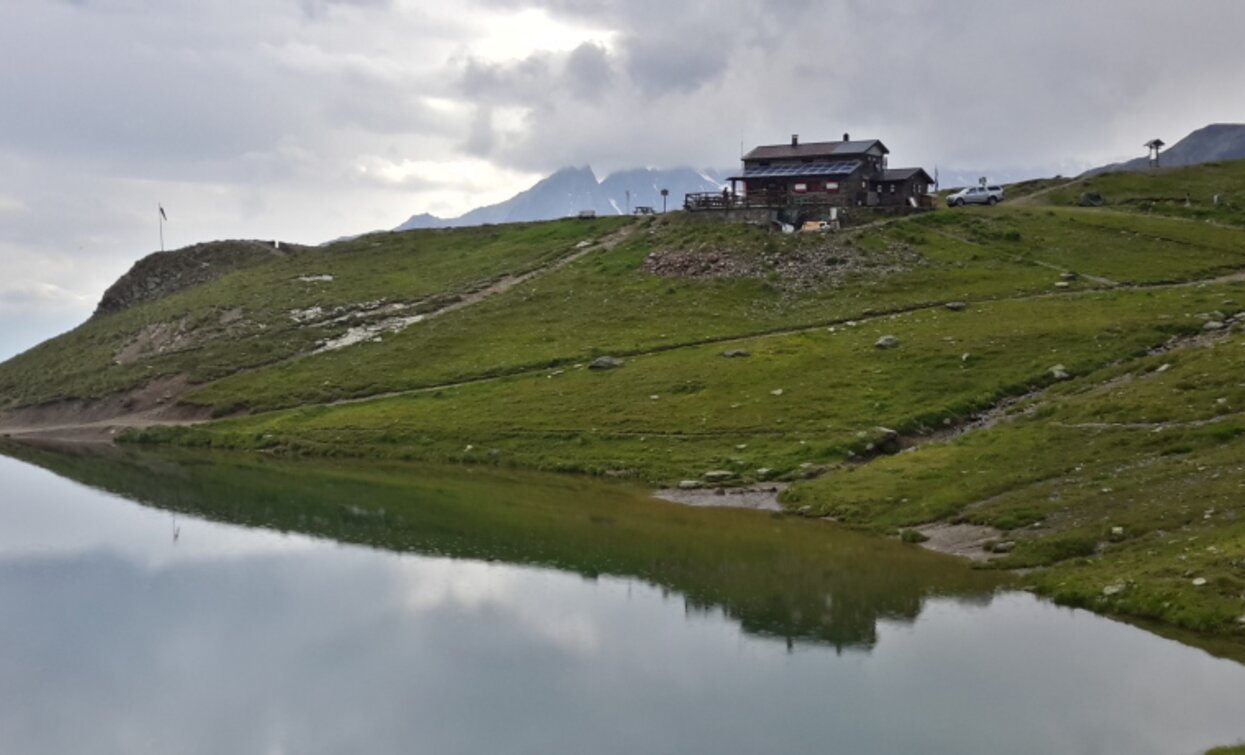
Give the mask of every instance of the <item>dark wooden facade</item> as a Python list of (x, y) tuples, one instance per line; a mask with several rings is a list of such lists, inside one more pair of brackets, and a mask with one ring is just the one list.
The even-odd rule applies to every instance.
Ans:
[(888, 148), (879, 140), (852, 141), (846, 133), (842, 141), (830, 142), (800, 143), (797, 136), (793, 136), (790, 144), (757, 147), (744, 156), (742, 174), (730, 178), (730, 188), (719, 196), (711, 194), (688, 195), (685, 205), (689, 210), (733, 208), (814, 208), (880, 206), (919, 206), (932, 181), (926, 172), (919, 168), (891, 169), (887, 167)]

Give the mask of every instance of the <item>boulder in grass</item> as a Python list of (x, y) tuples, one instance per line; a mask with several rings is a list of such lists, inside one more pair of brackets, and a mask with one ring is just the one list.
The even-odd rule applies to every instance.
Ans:
[(728, 358), (738, 358), (749, 357), (750, 353), (744, 350), (729, 350), (722, 352), (722, 356)]
[(728, 470), (713, 470), (707, 472), (703, 475), (706, 481), (713, 483), (714, 482), (723, 482), (731, 479), (735, 476), (734, 473)]
[(878, 339), (874, 344), (876, 348), (883, 349), (888, 349), (893, 348), (899, 345), (899, 339), (893, 335), (885, 335)]
[(588, 369), (593, 370), (604, 370), (620, 368), (625, 364), (622, 360), (609, 356), (603, 356), (596, 359), (588, 365)]
[(952, 301), (948, 302), (944, 305), (946, 309), (953, 311), (962, 311), (967, 308), (967, 303), (962, 301)]

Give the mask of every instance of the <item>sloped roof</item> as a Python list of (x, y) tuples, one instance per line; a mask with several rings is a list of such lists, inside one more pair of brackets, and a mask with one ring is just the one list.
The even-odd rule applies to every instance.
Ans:
[(932, 177), (920, 167), (911, 167), (907, 168), (888, 168), (882, 171), (881, 181), (901, 181), (908, 180), (919, 174), (923, 176), (926, 183), (933, 183)]
[(790, 164), (764, 167), (756, 166), (747, 166), (741, 176), (733, 176), (731, 180), (762, 178), (791, 178), (825, 176), (842, 176), (849, 175), (856, 171), (861, 165), (861, 161), (838, 161), (802, 164)]
[(883, 155), (890, 152), (879, 140), (874, 140), (858, 140), (808, 143), (758, 146), (744, 156), (744, 161), (755, 160), (801, 158), (812, 158), (832, 156), (838, 158), (854, 155), (863, 155), (876, 145), (880, 147)]

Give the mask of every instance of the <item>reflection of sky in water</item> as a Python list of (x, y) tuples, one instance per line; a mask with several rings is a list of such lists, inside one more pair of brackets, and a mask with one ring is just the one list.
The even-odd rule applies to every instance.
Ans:
[(170, 515), (119, 501), (10, 460), (0, 460), (0, 752), (313, 753), (323, 752), (506, 753), (866, 752), (1153, 753), (1190, 752), (1245, 736), (1245, 668), (1088, 613), (1058, 609), (1021, 594), (1001, 597), (986, 606), (931, 600), (915, 624), (882, 623), (875, 650), (848, 652), (750, 637), (718, 613), (686, 613), (682, 598), (628, 579), (593, 580), (550, 570), (394, 554), (177, 517), (183, 532), (174, 545)]

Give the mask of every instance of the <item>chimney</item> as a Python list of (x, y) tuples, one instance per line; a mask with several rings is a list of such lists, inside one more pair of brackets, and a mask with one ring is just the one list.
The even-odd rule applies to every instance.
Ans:
[(798, 146), (798, 134), (792, 134), (791, 139), (791, 146), (794, 147)]
[(843, 141), (846, 142), (850, 141), (850, 137), (849, 133), (845, 132), (843, 135)]

